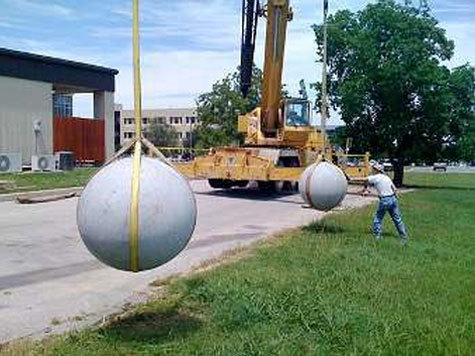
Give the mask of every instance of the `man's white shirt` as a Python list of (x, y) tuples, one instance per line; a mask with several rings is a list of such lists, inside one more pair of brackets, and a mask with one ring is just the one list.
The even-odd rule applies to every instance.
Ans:
[(374, 187), (378, 192), (379, 196), (382, 197), (391, 196), (395, 194), (395, 188), (393, 183), (391, 179), (387, 176), (383, 174), (377, 174), (368, 177), (368, 183)]

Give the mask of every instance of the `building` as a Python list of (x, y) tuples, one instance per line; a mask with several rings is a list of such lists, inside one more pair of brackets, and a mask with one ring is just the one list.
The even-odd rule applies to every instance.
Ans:
[[(164, 124), (166, 123), (174, 127), (178, 133), (181, 144), (192, 137), (192, 133), (193, 131), (199, 123), (199, 119), (194, 108), (182, 108), (180, 109), (161, 109), (143, 110), (142, 116), (143, 118), (143, 130), (145, 134), (149, 126), (154, 120), (160, 124)], [(116, 117), (118, 117), (120, 121), (120, 143), (123, 145), (135, 136), (135, 129), (134, 110), (123, 110), (121, 105), (116, 105)]]
[[(32, 154), (49, 155), (59, 151), (73, 151), (77, 160), (100, 163), (115, 153), (114, 140), (114, 98), (116, 70), (83, 63), (0, 48), (0, 153), (21, 153), (23, 165), (31, 165)], [(72, 118), (72, 95), (77, 93), (92, 93), (94, 102), (94, 119)]]

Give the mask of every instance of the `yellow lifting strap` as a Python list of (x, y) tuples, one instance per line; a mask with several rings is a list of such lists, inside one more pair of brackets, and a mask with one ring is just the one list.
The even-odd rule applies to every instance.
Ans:
[(129, 234), (130, 256), (130, 270), (134, 272), (139, 272), (139, 206), (140, 184), (141, 158), (142, 149), (141, 145), (142, 131), (142, 98), (140, 64), (139, 12), (139, 0), (133, 0), (133, 55), (134, 77), (134, 105), (135, 131), (136, 139), (133, 156), (132, 187), (132, 195), (131, 199), (129, 224), (130, 230)]

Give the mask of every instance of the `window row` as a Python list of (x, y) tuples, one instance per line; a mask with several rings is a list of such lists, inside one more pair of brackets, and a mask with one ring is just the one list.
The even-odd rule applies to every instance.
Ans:
[[(173, 125), (180, 125), (187, 124), (185, 125), (195, 124), (199, 123), (199, 119), (195, 116), (189, 116), (185, 117), (170, 117), (167, 121), (167, 117), (158, 117), (150, 119), (151, 118), (143, 118), (142, 121), (144, 125), (148, 124), (152, 121), (156, 121), (161, 124), (167, 123)], [(124, 118), (123, 121), (125, 125), (133, 125), (135, 120), (132, 118)]]
[[(183, 138), (190, 139), (191, 137), (191, 133), (189, 132), (177, 132), (179, 139), (185, 139)], [(135, 137), (135, 133), (133, 132), (124, 132), (123, 136), (125, 140), (126, 139), (131, 139)], [(146, 137), (146, 132), (145, 135)]]

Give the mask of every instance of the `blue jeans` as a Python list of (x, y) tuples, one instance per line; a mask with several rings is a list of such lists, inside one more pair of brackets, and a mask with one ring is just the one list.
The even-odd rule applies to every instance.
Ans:
[(407, 240), (407, 235), (406, 231), (399, 208), (398, 201), (395, 196), (390, 196), (381, 198), (378, 209), (375, 215), (373, 225), (373, 232), (376, 237), (379, 238), (381, 237), (382, 222), (386, 213), (388, 211), (398, 231), (400, 236), (403, 240)]

